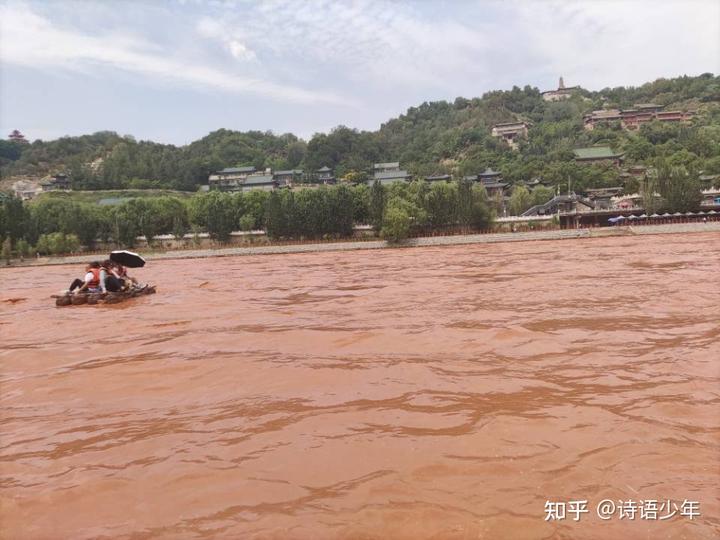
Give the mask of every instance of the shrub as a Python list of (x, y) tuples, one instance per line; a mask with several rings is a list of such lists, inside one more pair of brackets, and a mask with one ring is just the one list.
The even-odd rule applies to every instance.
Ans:
[(411, 221), (409, 216), (406, 211), (398, 207), (393, 206), (387, 209), (383, 218), (381, 233), (382, 237), (386, 239), (390, 242), (397, 243), (406, 239), (409, 234)]
[(250, 214), (244, 214), (239, 220), (239, 225), (241, 230), (247, 232), (252, 231), (255, 225), (255, 217)]

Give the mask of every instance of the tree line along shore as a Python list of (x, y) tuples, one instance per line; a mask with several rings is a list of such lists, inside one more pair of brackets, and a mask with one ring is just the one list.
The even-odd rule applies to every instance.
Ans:
[[(28, 203), (3, 195), (0, 207), (0, 240), (11, 253), (62, 253), (91, 248), (98, 242), (132, 246), (140, 234), (150, 240), (161, 234), (205, 233), (223, 243), (232, 230), (265, 230), (270, 239), (325, 239), (349, 237), (355, 224), (369, 224), (383, 238), (396, 239), (455, 226), (470, 230), (488, 230), (501, 207), (481, 187), (463, 181), (488, 167), (501, 172), (510, 194), (504, 209), (515, 215), (530, 206), (542, 204), (559, 192), (622, 186), (622, 193), (643, 193), (646, 212), (696, 210), (704, 183), (720, 174), (720, 77), (708, 73), (697, 76), (662, 79), (636, 87), (607, 88), (594, 93), (575, 86), (559, 101), (547, 101), (538, 89), (529, 87), (489, 92), (478, 98), (425, 103), (386, 123), (374, 132), (353, 130), (342, 126), (304, 141), (291, 134), (277, 135), (270, 132), (218, 130), (186, 146), (165, 145), (108, 132), (29, 143), (20, 137), (0, 142), (0, 176), (3, 182), (10, 178), (66, 172), (72, 190), (66, 198), (49, 192)], [(197, 193), (212, 172), (231, 166), (312, 171), (328, 165), (340, 181), (339, 185), (307, 190), (235, 193)], [(597, 122), (588, 130), (585, 117), (592, 110), (624, 109), (651, 102), (660, 107), (695, 111), (690, 121), (672, 122), (650, 121), (631, 131), (618, 122)], [(369, 164), (399, 159), (413, 178), (446, 175), (457, 180), (429, 185), (420, 180), (388, 186), (367, 185)], [(642, 165), (652, 172), (643, 178), (626, 175), (612, 163), (578, 163), (572, 149), (602, 144), (624, 155), (627, 166)], [(81, 198), (79, 190), (90, 193), (133, 188), (146, 195), (105, 206)], [(511, 145), (492, 135), (492, 126), (514, 121), (528, 124), (527, 133)], [(543, 180), (531, 191), (525, 188), (536, 178)], [(183, 190), (172, 194), (157, 194), (156, 190)]]
[[(45, 197), (27, 203), (10, 196), (0, 196), (0, 240), (5, 258), (35, 255), (58, 255), (93, 249), (99, 244), (133, 248), (141, 235), (152, 249), (155, 237), (168, 234), (182, 240), (188, 233), (206, 233), (219, 244), (227, 243), (233, 231), (264, 231), (269, 240), (326, 240), (351, 238), (357, 225), (368, 224), (376, 236), (393, 242), (455, 228), (467, 233), (491, 230), (498, 209), (482, 184), (464, 180), (429, 184), (423, 180), (383, 185), (376, 181), (372, 186), (343, 184), (315, 189), (236, 192), (202, 192), (189, 197), (164, 196), (129, 199), (119, 204), (105, 206), (63, 198)], [(698, 210), (701, 194), (697, 177), (682, 167), (662, 165), (646, 180), (650, 193), (660, 192), (651, 201), (654, 210), (677, 211)], [(527, 192), (517, 190), (511, 197), (510, 206), (530, 204)], [(553, 192), (535, 191), (542, 198), (551, 197)]]

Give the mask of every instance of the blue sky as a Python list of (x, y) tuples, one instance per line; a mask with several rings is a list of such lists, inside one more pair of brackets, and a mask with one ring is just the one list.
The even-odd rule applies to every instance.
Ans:
[(424, 101), (480, 96), (486, 91), (530, 84), (543, 90), (556, 87), (561, 74), (567, 84), (597, 90), (607, 86), (636, 85), (661, 77), (720, 71), (720, 3), (716, 0), (608, 1), (399, 1), (261, 0), (34, 1), (0, 0), (0, 133), (18, 128), (33, 140), (111, 130), (161, 142), (186, 144), (218, 128), (296, 133), (305, 138), (339, 125), (375, 130), (381, 123)]

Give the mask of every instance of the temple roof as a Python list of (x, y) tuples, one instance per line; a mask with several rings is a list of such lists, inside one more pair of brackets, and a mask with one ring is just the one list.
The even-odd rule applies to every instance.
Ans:
[(609, 146), (595, 146), (591, 147), (574, 149), (575, 158), (580, 160), (587, 159), (611, 159), (620, 157), (624, 154), (614, 152)]
[(403, 179), (411, 177), (407, 172), (408, 171), (400, 170), (398, 171), (386, 171), (376, 172), (373, 177), (376, 180), (384, 180), (396, 178), (401, 178)]
[(275, 181), (271, 175), (252, 175), (247, 177), (245, 181), (242, 185), (258, 185), (274, 183)]
[(395, 168), (399, 168), (400, 164), (399, 162), (387, 162), (385, 163), (375, 163), (374, 165), (374, 169), (382, 169)]
[(251, 173), (256, 171), (255, 166), (246, 166), (242, 167), (230, 168), (225, 168), (218, 172), (218, 174), (222, 174), (243, 173)]

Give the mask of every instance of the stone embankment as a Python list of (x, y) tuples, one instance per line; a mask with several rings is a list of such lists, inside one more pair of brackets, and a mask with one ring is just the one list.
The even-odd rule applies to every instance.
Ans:
[[(412, 238), (400, 244), (390, 244), (384, 240), (362, 241), (342, 241), (330, 243), (315, 243), (188, 250), (183, 250), (143, 254), (147, 260), (185, 259), (215, 257), (273, 254), (283, 254), (378, 249), (507, 242), (551, 240), (656, 234), (676, 234), (681, 233), (720, 232), (720, 222), (690, 223), (599, 228), (595, 229), (571, 229), (513, 233), (498, 233)], [(22, 262), (14, 261), (13, 266), (76, 264), (86, 262), (92, 255), (29, 259)]]

